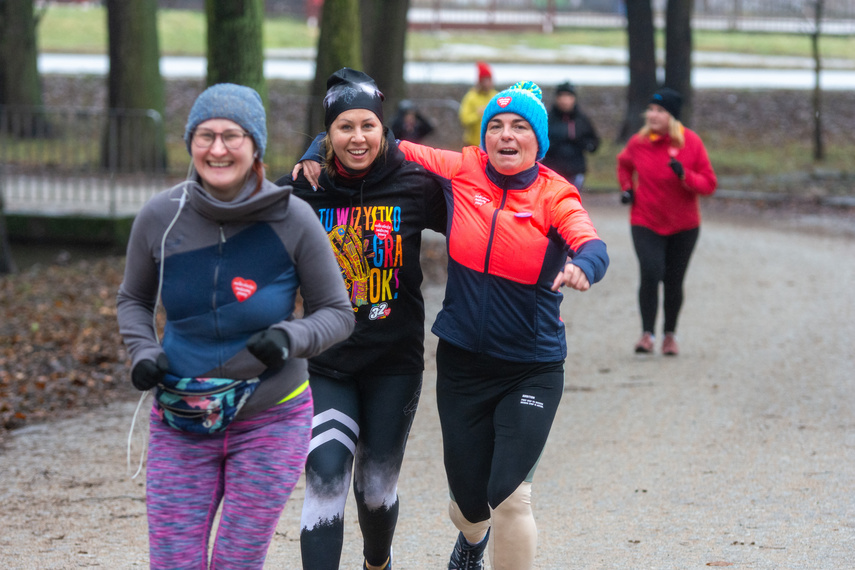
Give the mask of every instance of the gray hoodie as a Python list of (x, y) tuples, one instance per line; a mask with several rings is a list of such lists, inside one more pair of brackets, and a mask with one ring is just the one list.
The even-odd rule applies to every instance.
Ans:
[[(238, 415), (243, 419), (276, 404), (307, 379), (306, 359), (347, 338), (355, 323), (347, 292), (327, 236), (315, 214), (305, 202), (291, 194), (291, 187), (279, 187), (266, 180), (256, 192), (257, 179), (252, 174), (237, 197), (229, 203), (214, 199), (197, 181), (186, 181), (153, 197), (135, 218), (128, 246), (124, 279), (118, 293), (118, 324), (134, 365), (144, 359), (156, 360), (162, 352), (170, 359), (170, 373), (183, 377), (262, 378), (261, 384)], [(290, 358), (282, 368), (269, 370), (246, 349), (246, 340), (256, 332), (272, 327), (283, 330), (289, 337)], [(153, 317), (159, 282), (166, 320), (161, 343), (155, 333)], [(306, 315), (295, 319), (299, 292)]]

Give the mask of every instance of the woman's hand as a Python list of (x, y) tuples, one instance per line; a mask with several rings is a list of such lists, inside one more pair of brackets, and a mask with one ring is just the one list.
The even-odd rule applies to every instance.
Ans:
[(591, 287), (587, 277), (582, 269), (572, 263), (567, 263), (564, 267), (563, 271), (559, 272), (554, 281), (552, 287), (552, 291), (558, 291), (561, 286), (566, 286), (579, 291), (586, 291)]
[(685, 180), (685, 170), (681, 162), (676, 159), (677, 158), (672, 157), (669, 163), (669, 166), (672, 170), (681, 180)]
[(317, 190), (319, 186), (319, 177), (321, 170), (321, 165), (313, 160), (303, 160), (295, 165), (292, 171), (292, 180), (296, 180), (301, 170), (303, 171), (303, 175), (311, 185), (313, 190)]

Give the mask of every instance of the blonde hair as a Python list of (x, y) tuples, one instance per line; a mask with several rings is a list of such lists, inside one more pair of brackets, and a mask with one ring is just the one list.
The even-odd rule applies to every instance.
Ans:
[[(330, 178), (334, 180), (336, 173), (335, 158), (335, 154), (333, 149), (329, 132), (326, 132), (323, 142), (325, 147), (324, 168)], [(382, 135), (378, 154), (375, 162), (382, 157), (385, 157), (388, 149), (387, 137)], [(385, 136), (385, 127), (383, 130)]]
[[(680, 121), (669, 114), (668, 131), (672, 146), (678, 148), (682, 148), (685, 144), (684, 127)], [(653, 133), (646, 120), (646, 110), (642, 115), (645, 119), (645, 124), (638, 132), (639, 136), (644, 139), (648, 139)]]

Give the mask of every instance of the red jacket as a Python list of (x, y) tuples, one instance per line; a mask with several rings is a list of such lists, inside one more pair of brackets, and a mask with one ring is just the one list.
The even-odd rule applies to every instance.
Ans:
[[(633, 188), (635, 192), (630, 214), (630, 224), (645, 227), (661, 235), (670, 235), (683, 231), (696, 228), (700, 226), (699, 195), (710, 195), (716, 190), (717, 180), (700, 137), (690, 129), (684, 128), (685, 145), (679, 149), (672, 147), (670, 137), (653, 135), (644, 139), (638, 134), (633, 135), (617, 158), (617, 176), (622, 190)], [(681, 180), (668, 165), (672, 156), (683, 164), (686, 179)]]
[(599, 239), (575, 187), (549, 169), (538, 166), (513, 177), (488, 176), (488, 155), (476, 147), (465, 147), (462, 152), (445, 151), (401, 141), (399, 145), (408, 159), (418, 163), (448, 181), (450, 192), (446, 197), (449, 210), (448, 245), (449, 261), (446, 297), (432, 330), (438, 336), (464, 349), (518, 362), (550, 362), (564, 359), (566, 355), (564, 326), (560, 319), (561, 293), (550, 290), (553, 280), (565, 263), (569, 251), (592, 284), (602, 278), (608, 264), (605, 245)]

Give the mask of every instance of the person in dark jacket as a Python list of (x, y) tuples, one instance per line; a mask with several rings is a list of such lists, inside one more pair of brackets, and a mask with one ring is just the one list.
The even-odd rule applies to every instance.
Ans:
[(437, 178), (417, 164), (405, 160), (391, 131), (383, 127), (382, 95), (369, 75), (345, 67), (329, 77), (324, 101), (326, 133), (323, 143), (323, 170), (316, 185), (310, 184), (302, 174), (294, 180), (295, 194), (308, 201), (324, 225), (350, 296), (356, 327), (352, 336), (309, 361), (310, 379), (315, 401), (314, 430), (306, 468), (307, 487), (301, 522), (301, 547), (303, 567), (310, 570), (338, 570), (343, 542), (345, 508), (351, 476), (363, 540), (364, 568), (390, 568), (392, 543), (399, 509), (397, 486), (408, 434), (418, 405), (424, 366), (424, 303), (420, 288), (423, 277), (420, 265), (421, 232), (426, 228), (445, 233), (447, 214), (442, 188)]
[(593, 124), (586, 114), (579, 108), (576, 88), (568, 81), (557, 86), (554, 104), (548, 116), (548, 132), (550, 147), (541, 163), (563, 176), (579, 189), (583, 187), (587, 166), (585, 153), (594, 153), (599, 146), (600, 141)]
[(422, 115), (412, 102), (412, 101), (404, 99), (398, 104), (398, 111), (391, 124), (391, 129), (397, 139), (419, 143), (429, 134), (433, 132), (434, 128), (430, 121)]

